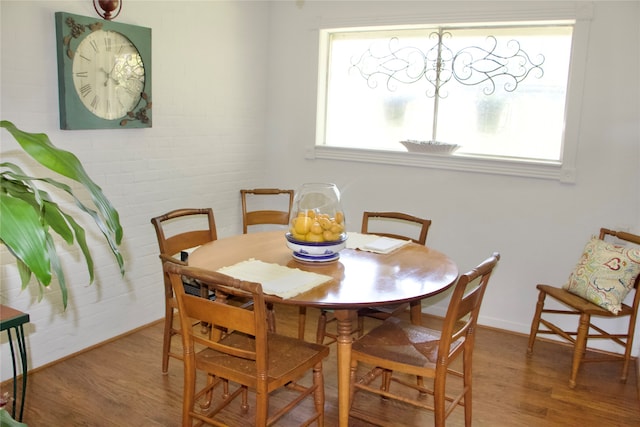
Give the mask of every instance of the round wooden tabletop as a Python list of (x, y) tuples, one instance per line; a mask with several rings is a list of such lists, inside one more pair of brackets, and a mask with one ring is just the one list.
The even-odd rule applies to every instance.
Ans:
[(458, 273), (457, 265), (446, 255), (427, 247), (412, 242), (388, 254), (380, 254), (354, 249), (345, 248), (340, 253), (340, 258), (336, 261), (325, 263), (309, 263), (296, 260), (287, 246), (284, 231), (271, 231), (238, 235), (213, 241), (198, 248), (189, 257), (189, 265), (210, 270), (214, 270), (253, 258), (257, 260), (330, 276), (332, 280), (311, 290), (288, 299), (270, 298), (286, 304), (312, 306), (336, 309), (351, 309), (362, 307), (416, 301), (442, 292), (455, 283)]

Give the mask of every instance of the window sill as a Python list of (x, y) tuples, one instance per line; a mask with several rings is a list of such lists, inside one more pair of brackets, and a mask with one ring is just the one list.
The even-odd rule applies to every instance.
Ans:
[(564, 166), (559, 162), (530, 161), (507, 158), (473, 156), (457, 154), (431, 154), (359, 149), (336, 147), (316, 146), (308, 149), (306, 159), (317, 159), (351, 161), (426, 168), (516, 176), (555, 180), (565, 183), (575, 183), (575, 170)]

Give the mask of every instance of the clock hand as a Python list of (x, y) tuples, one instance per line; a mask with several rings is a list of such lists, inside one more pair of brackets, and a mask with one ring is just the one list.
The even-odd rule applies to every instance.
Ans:
[(113, 80), (113, 81), (116, 85), (120, 85), (120, 81), (116, 79), (112, 76), (113, 68), (115, 68), (115, 63), (114, 66), (111, 71), (112, 72), (108, 72), (103, 68), (101, 66), (100, 70), (106, 74), (107, 80), (105, 80), (104, 85), (105, 86), (107, 86), (109, 79)]

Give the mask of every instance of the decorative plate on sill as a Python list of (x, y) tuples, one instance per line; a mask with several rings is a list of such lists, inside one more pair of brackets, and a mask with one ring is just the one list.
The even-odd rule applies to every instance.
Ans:
[(431, 153), (444, 154), (450, 154), (457, 150), (460, 146), (456, 144), (449, 144), (432, 141), (403, 140), (399, 142), (404, 145), (408, 152), (414, 152)]

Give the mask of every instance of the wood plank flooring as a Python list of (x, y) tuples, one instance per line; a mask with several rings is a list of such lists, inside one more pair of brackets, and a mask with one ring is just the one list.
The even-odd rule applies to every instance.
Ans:
[[(640, 426), (640, 403), (638, 395), (636, 365), (632, 365), (626, 385), (619, 381), (621, 363), (592, 363), (582, 367), (575, 390), (568, 389), (568, 377), (571, 361), (571, 350), (559, 344), (537, 341), (532, 357), (526, 356), (526, 337), (479, 327), (474, 358), (473, 426), (625, 426)], [(180, 424), (182, 382), (182, 363), (172, 358), (168, 375), (162, 375), (160, 367), (162, 324), (157, 323), (119, 339), (32, 373), (29, 377), (24, 420), (30, 427), (175, 426)], [(354, 405), (355, 410), (376, 414), (390, 426), (433, 426), (432, 415), (369, 395), (358, 395)], [(324, 364), (327, 426), (337, 426), (337, 398), (335, 344), (332, 344), (331, 354)], [(278, 332), (294, 336), (296, 332), (297, 311), (292, 307), (278, 306)], [(225, 419), (232, 425), (250, 425), (252, 413), (242, 415), (238, 404), (233, 404)], [(314, 337), (318, 311), (309, 308), (307, 318), (307, 339)], [(295, 410), (292, 416), (281, 421), (278, 425), (287, 426), (294, 425), (310, 406), (303, 405)], [(456, 409), (447, 421), (449, 426), (464, 426), (462, 409)], [(350, 426), (362, 427), (371, 425), (351, 418)], [(2, 392), (11, 390), (9, 382), (2, 385)], [(366, 327), (375, 326), (376, 320), (370, 320)], [(279, 396), (274, 396), (272, 404), (277, 404)]]

